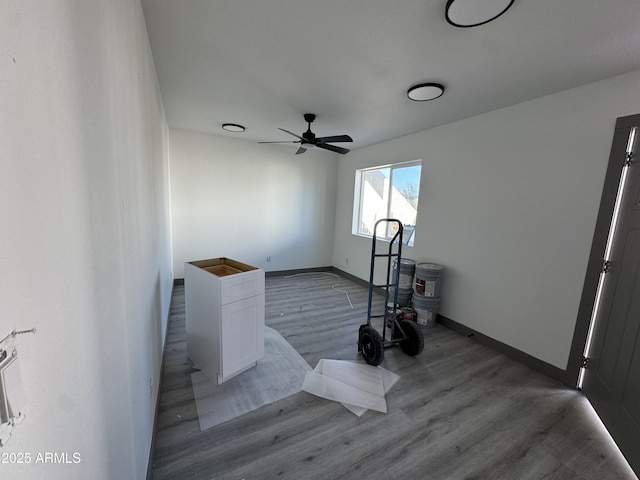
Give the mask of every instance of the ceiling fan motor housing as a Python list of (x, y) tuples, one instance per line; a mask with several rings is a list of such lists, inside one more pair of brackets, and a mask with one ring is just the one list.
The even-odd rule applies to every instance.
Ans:
[(311, 113), (308, 113), (304, 114), (305, 121), (308, 123), (308, 127), (307, 131), (302, 134), (303, 138), (309, 142), (307, 143), (315, 144), (315, 134), (311, 131), (310, 126), (311, 128), (311, 123), (315, 120), (316, 116), (316, 115)]

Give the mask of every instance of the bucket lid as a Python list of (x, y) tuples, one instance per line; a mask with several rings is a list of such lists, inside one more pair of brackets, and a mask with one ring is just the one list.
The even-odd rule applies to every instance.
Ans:
[[(413, 292), (413, 289), (410, 285), (410, 287), (398, 287), (398, 292), (401, 296), (404, 292), (405, 295)], [(390, 292), (394, 292), (395, 291), (395, 287), (391, 286), (392, 287), (389, 287)]]
[(434, 263), (430, 263), (426, 262), (428, 263), (420, 263), (416, 265), (417, 270), (418, 269), (425, 270), (435, 270), (439, 271), (444, 269), (443, 265), (439, 265)]
[[(415, 260), (414, 260), (407, 258), (401, 258), (400, 261), (401, 266), (412, 266), (416, 264)], [(394, 266), (397, 265), (398, 261), (397, 257), (396, 259), (395, 257), (393, 261)]]
[(439, 304), (440, 300), (440, 297), (428, 297), (423, 295), (417, 294), (412, 296), (412, 302), (414, 305), (427, 306), (431, 306), (437, 304)]

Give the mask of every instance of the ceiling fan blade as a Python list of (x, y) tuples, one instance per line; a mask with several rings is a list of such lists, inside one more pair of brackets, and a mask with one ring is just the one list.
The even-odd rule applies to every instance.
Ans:
[(346, 142), (353, 142), (353, 139), (348, 135), (337, 135), (339, 136), (335, 136), (321, 137), (316, 139), (316, 143), (325, 143)]
[(301, 140), (305, 140), (304, 138), (294, 133), (284, 129), (280, 128), (279, 129), (283, 131), (300, 139)]
[(294, 141), (288, 140), (290, 141), (265, 141), (257, 142), (261, 144), (279, 143), (300, 143), (300, 141)]
[(306, 149), (302, 147), (301, 147), (296, 151), (295, 155), (296, 153), (296, 155), (301, 154), (306, 152)]
[(316, 147), (328, 150), (342, 154), (346, 154), (351, 150), (344, 148), (340, 147), (329, 144), (323, 143), (320, 143), (316, 144)]

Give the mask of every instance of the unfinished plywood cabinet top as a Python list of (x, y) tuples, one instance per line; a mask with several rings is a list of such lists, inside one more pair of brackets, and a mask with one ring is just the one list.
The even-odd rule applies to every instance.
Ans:
[(259, 270), (258, 268), (226, 257), (222, 257), (218, 258), (188, 262), (189, 264), (202, 269), (210, 273), (219, 277), (223, 277), (236, 274), (252, 271)]

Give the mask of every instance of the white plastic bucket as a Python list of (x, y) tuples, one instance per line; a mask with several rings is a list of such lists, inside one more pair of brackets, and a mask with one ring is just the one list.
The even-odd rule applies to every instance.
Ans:
[(427, 328), (432, 328), (435, 326), (440, 300), (439, 298), (428, 297), (415, 294), (417, 295), (413, 295), (412, 302), (413, 308), (416, 313), (416, 317), (417, 324), (424, 326)]
[[(413, 285), (414, 275), (416, 266), (416, 262), (414, 260), (406, 258), (401, 258), (400, 260), (399, 279), (398, 284), (399, 290), (406, 289), (411, 289)], [(397, 267), (397, 257), (393, 262), (393, 279), (395, 280), (396, 271)]]
[(415, 289), (417, 294), (422, 295), (426, 297), (439, 298), (441, 289), (442, 275), (444, 268), (442, 265), (431, 263), (420, 263), (416, 265), (415, 272)]
[[(401, 307), (406, 307), (410, 306), (413, 293), (412, 287), (406, 288), (398, 287), (398, 292), (397, 305)], [(389, 300), (393, 302), (395, 291), (396, 290), (392, 287), (390, 287), (389, 292)]]

